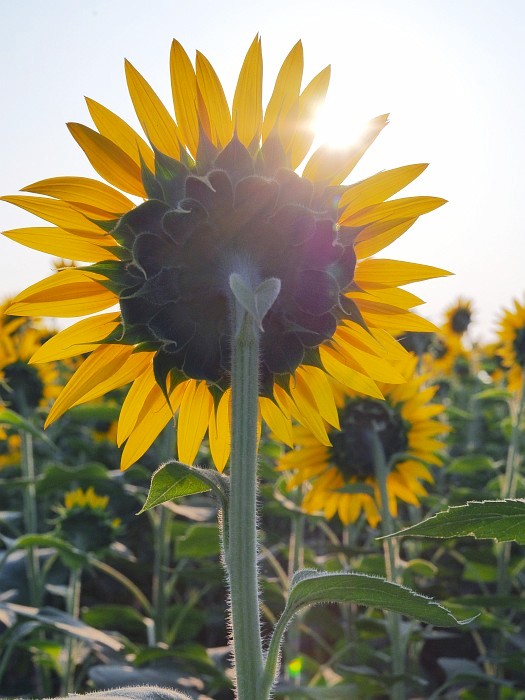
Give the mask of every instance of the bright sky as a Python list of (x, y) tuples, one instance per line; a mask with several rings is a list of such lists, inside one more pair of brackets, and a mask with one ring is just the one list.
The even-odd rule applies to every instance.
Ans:
[[(0, 4), (0, 194), (15, 194), (23, 186), (44, 178), (65, 175), (97, 177), (64, 125), (70, 120), (92, 125), (82, 96), (90, 96), (137, 126), (124, 78), (123, 59), (127, 57), (152, 85), (166, 105), (170, 105), (169, 51), (172, 38), (177, 38), (192, 56), (197, 48), (211, 60), (230, 100), (244, 55), (257, 31), (262, 35), (266, 100), (281, 63), (294, 43), (302, 38), (305, 54), (305, 83), (329, 62), (333, 69), (323, 130), (348, 142), (369, 119), (389, 111), (391, 121), (350, 177), (351, 182), (387, 168), (428, 161), (430, 166), (403, 194), (436, 195), (450, 200), (446, 206), (423, 217), (382, 256), (434, 265), (453, 271), (455, 276), (409, 287), (428, 302), (419, 311), (439, 323), (445, 308), (462, 295), (473, 300), (476, 313), (475, 335), (490, 338), (501, 309), (525, 292), (525, 222), (523, 217), (525, 145), (523, 118), (525, 111), (525, 2), (521, 0), (256, 0), (152, 0), (148, 4), (141, 0), (20, 0)], [(0, 296), (12, 295), (52, 272), (52, 259), (0, 237)], [(43, 223), (13, 206), (0, 202), (0, 230)]]

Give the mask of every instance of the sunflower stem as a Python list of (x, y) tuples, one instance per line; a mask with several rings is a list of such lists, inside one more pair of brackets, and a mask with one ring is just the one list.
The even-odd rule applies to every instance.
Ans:
[[(505, 473), (501, 493), (501, 499), (516, 498), (516, 492), (520, 449), (521, 423), (525, 406), (525, 372), (524, 372), (519, 390), (513, 408), (511, 436), (507, 454)], [(497, 595), (507, 595), (511, 587), (511, 581), (508, 571), (510, 563), (512, 542), (496, 544), (497, 574)], [(499, 633), (496, 644), (496, 654), (498, 658), (504, 654), (505, 646), (505, 634)], [(498, 678), (503, 678), (504, 674), (500, 665), (497, 675)], [(495, 686), (494, 697), (499, 697), (499, 690)]]
[[(377, 430), (373, 429), (371, 433), (371, 442), (376, 479), (379, 487), (381, 504), (380, 505), (382, 535), (386, 536), (391, 534), (395, 531), (393, 518), (390, 511), (389, 504), (387, 480), (389, 471), (382, 443)], [(405, 686), (403, 678), (405, 670), (405, 647), (401, 630), (401, 617), (399, 613), (386, 612), (391, 647), (392, 667), (394, 678), (391, 696), (393, 700), (405, 700)], [(383, 542), (385, 561), (386, 576), (389, 581), (399, 583), (399, 546), (396, 539), (386, 538)]]
[(230, 461), (231, 483), (229, 525), (229, 541), (226, 559), (228, 572), (237, 700), (255, 700), (254, 692), (263, 667), (263, 660), (260, 622), (257, 559), (257, 455), (259, 352), (259, 329), (255, 318), (239, 301), (234, 293), (233, 311), (232, 366), (231, 386), (232, 400), (232, 441)]
[[(25, 485), (23, 494), (24, 514), (24, 525), (26, 534), (36, 534), (38, 530), (38, 520), (36, 490), (36, 475), (34, 459), (32, 434), (24, 430), (21, 434), (21, 467)], [(41, 600), (40, 567), (37, 548), (32, 546), (27, 549), (27, 570), (31, 605), (39, 608)]]
[[(69, 583), (67, 601), (67, 612), (78, 621), (80, 612), (80, 602), (82, 567), (72, 567), (70, 571)], [(66, 695), (74, 691), (74, 677), (75, 665), (74, 661), (75, 641), (71, 636), (68, 636), (66, 642), (66, 666), (62, 684), (62, 694)]]

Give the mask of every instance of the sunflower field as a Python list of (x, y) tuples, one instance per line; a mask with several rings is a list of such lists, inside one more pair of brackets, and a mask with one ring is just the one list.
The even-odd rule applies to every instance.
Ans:
[(99, 177), (50, 177), (2, 199), (43, 219), (49, 225), (4, 231), (8, 238), (55, 258), (55, 273), (2, 303), (0, 328), (0, 696), (6, 698), (101, 697), (220, 700), (391, 698), (525, 699), (525, 527), (524, 438), (525, 305), (515, 299), (501, 315), (496, 338), (490, 345), (477, 342), (475, 299), (458, 298), (434, 325), (419, 308), (423, 301), (404, 286), (451, 274), (438, 268), (375, 256), (445, 201), (434, 196), (395, 196), (424, 172), (426, 164), (405, 165), (352, 182), (352, 171), (388, 121), (388, 114), (371, 120), (360, 143), (341, 151), (313, 145), (312, 112), (328, 89), (329, 68), (303, 85), (303, 47), (296, 43), (280, 68), (268, 103), (262, 108), (262, 49), (257, 36), (245, 56), (231, 104), (210, 62), (199, 51), (194, 65), (179, 42), (173, 41), (170, 64), (173, 109), (165, 106), (135, 67), (126, 63), (127, 85), (143, 136), (98, 101), (86, 100), (94, 127), (74, 123), (67, 126)]

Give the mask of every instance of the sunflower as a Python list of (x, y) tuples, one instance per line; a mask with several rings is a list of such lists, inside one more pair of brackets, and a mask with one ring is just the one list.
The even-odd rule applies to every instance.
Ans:
[(137, 461), (177, 411), (178, 457), (192, 464), (207, 430), (215, 466), (223, 470), (229, 455), (230, 334), (231, 274), (248, 275), (255, 283), (277, 277), (281, 285), (279, 296), (264, 320), (261, 347), (260, 416), (277, 435), (290, 445), (292, 416), (313, 430), (324, 443), (328, 440), (323, 421), (336, 413), (328, 377), (375, 398), (382, 396), (376, 381), (403, 382), (403, 378), (387, 361), (398, 345), (392, 335), (403, 330), (434, 330), (433, 326), (409, 311), (422, 301), (399, 286), (449, 273), (429, 266), (370, 257), (403, 234), (421, 215), (442, 206), (444, 199), (424, 196), (390, 199), (425, 170), (423, 163), (388, 170), (351, 185), (341, 185), (387, 123), (387, 114), (372, 120), (359, 144), (337, 152), (322, 145), (310, 155), (299, 175), (296, 171), (310, 152), (314, 136), (313, 117), (325, 95), (330, 78), (327, 66), (302, 89), (303, 51), (299, 41), (284, 60), (265, 111), (262, 102), (262, 51), (258, 35), (248, 50), (238, 78), (231, 109), (211, 63), (198, 51), (194, 66), (178, 41), (172, 43), (170, 63), (174, 118), (139, 72), (126, 61), (127, 83), (136, 114), (149, 144), (117, 115), (91, 98), (86, 101), (96, 129), (75, 123), (68, 128), (95, 170), (108, 184), (90, 178), (60, 177), (38, 182), (23, 188), (32, 195), (7, 196), (6, 200), (50, 222), (54, 227), (24, 228), (6, 232), (7, 237), (52, 255), (92, 264), (63, 269), (17, 295), (10, 313), (84, 318), (51, 339), (32, 359), (37, 362), (90, 353), (55, 403), (48, 420), (52, 422), (72, 406), (97, 398), (117, 387), (132, 383), (120, 414), (118, 436), (124, 469)]
[(396, 517), (398, 500), (414, 505), (419, 505), (419, 498), (427, 493), (421, 481), (432, 483), (434, 479), (426, 465), (441, 465), (441, 459), (435, 454), (445, 446), (439, 437), (449, 429), (435, 418), (444, 411), (443, 406), (431, 402), (437, 390), (436, 386), (425, 386), (427, 376), (416, 374), (417, 358), (414, 354), (399, 358), (397, 367), (407, 381), (400, 385), (381, 384), (384, 401), (360, 395), (341, 386), (336, 390), (340, 430), (327, 428), (330, 445), (322, 444), (309, 429), (303, 426), (293, 426), (293, 436), (297, 449), (286, 453), (279, 460), (277, 469), (291, 473), (287, 483), (290, 490), (304, 484), (308, 489), (303, 497), (302, 506), (306, 513), (321, 513), (329, 520), (337, 514), (344, 525), (355, 522), (363, 511), (371, 526), (375, 527), (381, 519), (380, 510), (380, 489), (376, 478), (372, 454), (371, 431), (375, 431), (381, 443), (390, 470), (387, 479), (390, 513)]
[(115, 541), (121, 520), (113, 518), (108, 509), (109, 497), (96, 494), (93, 488), (89, 487), (86, 491), (78, 489), (66, 493), (64, 497), (64, 506), (57, 508), (58, 516), (56, 523), (56, 533), (77, 548), (85, 552), (100, 551), (110, 546)]
[(23, 317), (15, 318), (4, 315), (4, 310), (11, 302), (7, 302), (0, 309), (0, 407), (7, 407), (24, 416), (28, 416), (38, 408), (47, 408), (60, 391), (57, 367), (51, 362), (36, 367), (29, 363), (31, 356), (54, 334), (41, 325), (38, 319), (29, 321)]
[(444, 330), (451, 335), (463, 336), (466, 332), (471, 324), (473, 315), (472, 302), (459, 296), (458, 300), (445, 311), (445, 319)]
[(427, 351), (423, 356), (422, 366), (424, 371), (439, 379), (446, 378), (452, 378), (457, 375), (462, 376), (469, 366), (469, 351), (465, 348), (460, 335), (448, 331), (444, 326), (439, 332), (433, 335)]
[(519, 390), (523, 384), (523, 379), (525, 371), (525, 304), (521, 304), (517, 300), (513, 300), (513, 308), (504, 310), (500, 319), (498, 336), (500, 343), (498, 353), (502, 359), (503, 366), (509, 370), (507, 379), (509, 388), (513, 391)]

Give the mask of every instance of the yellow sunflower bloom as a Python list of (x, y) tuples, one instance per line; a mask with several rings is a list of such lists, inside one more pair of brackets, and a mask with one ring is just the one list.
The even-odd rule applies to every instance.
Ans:
[(104, 183), (89, 178), (57, 177), (24, 187), (25, 194), (3, 198), (54, 225), (6, 231), (7, 237), (47, 253), (92, 264), (62, 270), (18, 294), (10, 313), (84, 318), (51, 339), (32, 359), (37, 362), (90, 353), (52, 408), (50, 422), (72, 407), (132, 382), (120, 416), (118, 439), (124, 446), (121, 465), (125, 469), (138, 460), (177, 411), (178, 459), (191, 464), (207, 431), (214, 464), (222, 471), (229, 456), (230, 324), (230, 276), (241, 268), (256, 282), (275, 277), (280, 281), (279, 297), (265, 317), (261, 342), (260, 416), (283, 441), (290, 442), (292, 416), (308, 427), (322, 440), (327, 441), (323, 419), (335, 420), (335, 406), (327, 378), (332, 376), (352, 389), (380, 398), (377, 382), (403, 382), (403, 378), (387, 361), (400, 350), (392, 336), (403, 330), (433, 330), (433, 326), (409, 310), (422, 301), (399, 286), (449, 273), (429, 266), (370, 257), (401, 236), (420, 216), (444, 204), (444, 199), (425, 196), (390, 199), (425, 170), (423, 163), (381, 172), (354, 185), (341, 185), (387, 123), (387, 114), (372, 120), (360, 144), (338, 151), (321, 146), (307, 159), (313, 140), (313, 116), (325, 96), (330, 72), (326, 67), (302, 89), (303, 51), (299, 41), (282, 64), (265, 110), (262, 104), (262, 55), (260, 38), (254, 38), (241, 68), (231, 107), (211, 63), (198, 51), (194, 66), (182, 46), (174, 40), (170, 60), (173, 114), (164, 106), (142, 75), (126, 61), (126, 77), (131, 98), (146, 141), (111, 110), (90, 99), (87, 104), (96, 129), (71, 123), (69, 130)]
[(509, 370), (507, 378), (508, 386), (511, 391), (517, 391), (522, 387), (525, 370), (525, 305), (513, 299), (513, 308), (504, 310), (500, 320), (498, 336), (500, 343), (498, 353), (502, 359), (503, 366)]
[(29, 416), (35, 409), (48, 407), (52, 399), (56, 398), (60, 390), (58, 369), (54, 363), (48, 363), (35, 367), (29, 363), (31, 358), (53, 333), (41, 325), (38, 320), (30, 321), (24, 318), (15, 318), (4, 315), (5, 308), (11, 303), (7, 302), (0, 309), (0, 407), (7, 407), (24, 416)]
[(341, 387), (336, 391), (340, 422), (340, 430), (327, 427), (330, 445), (323, 444), (306, 426), (293, 426), (293, 437), (298, 449), (285, 453), (278, 462), (278, 470), (290, 472), (288, 484), (290, 490), (304, 484), (308, 487), (301, 504), (306, 513), (322, 513), (328, 520), (337, 515), (345, 525), (356, 521), (363, 511), (371, 526), (375, 527), (381, 519), (380, 510), (380, 491), (373, 464), (371, 431), (375, 430), (382, 445), (387, 463), (397, 455), (401, 456), (386, 477), (390, 513), (396, 517), (398, 500), (416, 505), (427, 492), (421, 481), (434, 482), (427, 465), (441, 465), (441, 460), (437, 454), (445, 446), (440, 437), (449, 429), (435, 418), (443, 412), (443, 406), (431, 402), (438, 388), (424, 385), (427, 377), (416, 374), (417, 358), (412, 355), (399, 362), (398, 369), (407, 381), (402, 385), (381, 384), (384, 400), (362, 396)]
[(66, 493), (64, 497), (64, 507), (57, 507), (58, 517), (56, 523), (56, 530), (59, 535), (79, 549), (86, 552), (99, 551), (106, 549), (115, 541), (121, 520), (113, 518), (108, 509), (109, 497), (96, 494), (93, 488), (89, 487), (86, 491), (80, 488)]
[(444, 327), (448, 334), (462, 336), (466, 333), (472, 321), (473, 315), (472, 301), (459, 296), (458, 300), (445, 311), (445, 322)]

